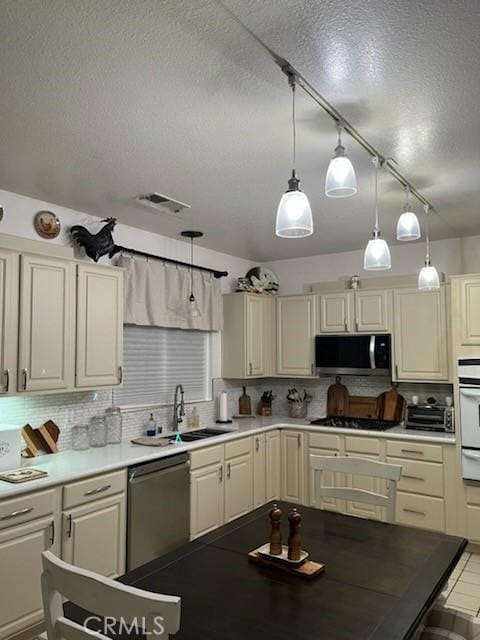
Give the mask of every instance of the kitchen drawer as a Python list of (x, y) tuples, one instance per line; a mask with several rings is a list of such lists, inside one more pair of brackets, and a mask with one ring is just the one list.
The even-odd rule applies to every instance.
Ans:
[(445, 530), (445, 513), (444, 500), (440, 498), (422, 496), (398, 491), (397, 497), (396, 520), (398, 524), (403, 524), (408, 526), (412, 526), (444, 532)]
[(472, 541), (480, 542), (480, 506), (475, 506), (467, 505), (466, 511), (467, 513), (467, 524), (466, 535), (469, 540)]
[(225, 458), (226, 460), (243, 455), (250, 454), (252, 451), (252, 440), (251, 436), (246, 438), (242, 438), (225, 444)]
[(332, 434), (322, 433), (309, 433), (309, 446), (315, 448), (338, 450), (340, 450), (340, 446), (341, 442), (340, 436)]
[(216, 446), (211, 446), (204, 449), (196, 450), (192, 451), (190, 455), (190, 469), (194, 469), (212, 465), (222, 463), (224, 458), (224, 445), (214, 445)]
[(351, 453), (365, 453), (370, 454), (379, 455), (379, 439), (350, 436), (345, 436), (345, 448), (346, 452)]
[(408, 492), (439, 497), (444, 497), (444, 477), (443, 464), (394, 458), (387, 458), (387, 462), (402, 466), (402, 475), (398, 485), (398, 490)]
[(3, 500), (0, 503), (0, 529), (27, 522), (53, 513), (55, 504), (55, 490), (52, 489), (44, 491), (23, 495), (19, 497)]
[(443, 462), (443, 449), (441, 445), (427, 444), (414, 441), (393, 440), (387, 442), (386, 446), (387, 456), (390, 456), (400, 458), (406, 458), (431, 461), (432, 462)]
[[(467, 504), (471, 504), (480, 506), (480, 485), (469, 485), (465, 484), (466, 500)], [(477, 539), (480, 538), (480, 530), (477, 535)]]
[(76, 482), (68, 484), (63, 487), (63, 509), (67, 509), (78, 505), (85, 504), (94, 500), (122, 492), (126, 490), (126, 471), (122, 470), (117, 472), (89, 478)]

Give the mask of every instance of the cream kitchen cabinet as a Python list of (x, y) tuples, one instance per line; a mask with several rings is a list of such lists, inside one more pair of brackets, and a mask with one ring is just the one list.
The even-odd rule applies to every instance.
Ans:
[(255, 294), (236, 293), (223, 295), (224, 317), (224, 329), (222, 333), (222, 377), (227, 378), (237, 378), (260, 377), (273, 375), (275, 362), (275, 323), (274, 319), (275, 309), (275, 300), (271, 297)]
[(305, 435), (302, 431), (282, 430), (281, 434), (282, 440), (281, 446), (282, 456), (282, 481), (281, 490), (282, 500), (303, 504), (305, 500), (305, 462), (304, 458), (305, 454)]
[(77, 264), (77, 299), (76, 372), (75, 383), (76, 387), (92, 387), (113, 386), (122, 383), (123, 333), (123, 271), (117, 268), (103, 267), (87, 264)]
[(480, 277), (473, 277), (459, 278), (453, 281), (453, 285), (456, 294), (454, 298), (455, 302), (452, 303), (454, 316), (456, 316), (456, 320), (460, 331), (456, 338), (459, 346), (480, 346)]
[(279, 430), (269, 431), (265, 436), (266, 440), (266, 501), (270, 501), (275, 499), (279, 499), (281, 494), (281, 436)]
[(302, 377), (311, 377), (315, 374), (314, 355), (314, 345), (316, 308), (315, 310), (316, 298), (313, 294), (302, 296), (289, 296), (277, 298), (277, 374), (281, 376)]
[(229, 443), (225, 444), (225, 522), (229, 522), (249, 512), (253, 509), (253, 471), (252, 438), (248, 437)]
[(266, 489), (267, 479), (266, 456), (266, 434), (259, 434), (254, 436), (253, 437), (253, 507), (256, 508), (260, 506), (266, 502)]
[(394, 289), (394, 314), (395, 318), (394, 337), (394, 380), (403, 380), (448, 381), (449, 377), (448, 354), (448, 343), (446, 303), (446, 293), (444, 286), (438, 290), (422, 291), (415, 289)]
[(62, 543), (62, 558), (70, 563), (96, 572), (109, 577), (121, 575), (125, 570), (126, 530), (126, 472), (122, 470), (108, 474), (103, 474), (63, 486)]
[(323, 293), (318, 296), (318, 322), (317, 329), (319, 333), (365, 332), (372, 333), (388, 331), (390, 327), (390, 305), (391, 293), (386, 290), (372, 290), (347, 291)]
[(19, 265), (19, 254), (5, 249), (0, 249), (0, 396), (16, 392), (17, 368), (18, 324)]
[(21, 255), (20, 291), (19, 358), (18, 391), (22, 392), (72, 389), (74, 381), (75, 283), (75, 264), (70, 261), (33, 255)]
[(39, 624), (43, 618), (43, 612), (40, 587), (41, 565), (41, 553), (48, 549), (58, 554), (59, 546), (54, 513), (56, 500), (56, 491), (52, 489), (16, 498), (5, 500), (0, 503), (0, 565), (3, 584), (0, 602), (0, 638), (7, 638)]
[[(345, 456), (349, 456), (374, 460), (379, 461), (380, 457), (380, 443), (378, 439), (372, 439), (353, 436), (345, 436)], [(380, 479), (376, 479), (370, 477), (346, 474), (344, 486), (376, 493), (386, 494), (387, 490), (386, 483)], [(347, 501), (346, 506), (346, 513), (361, 517), (380, 520), (386, 517), (385, 510), (380, 507), (359, 502)]]
[[(224, 470), (223, 449), (220, 445), (221, 453), (218, 458), (212, 460), (204, 466), (192, 469), (190, 477), (191, 485), (191, 501), (190, 518), (191, 538), (193, 539), (215, 529), (224, 523)], [(202, 464), (198, 457), (203, 455), (204, 451), (192, 452), (192, 464)]]

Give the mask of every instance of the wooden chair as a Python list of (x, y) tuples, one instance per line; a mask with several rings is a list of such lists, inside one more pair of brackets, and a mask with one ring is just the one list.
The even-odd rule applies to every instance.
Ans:
[[(104, 620), (105, 627), (110, 620), (113, 629), (114, 620), (120, 623), (122, 631), (128, 633), (128, 629), (143, 630), (154, 640), (156, 635), (160, 640), (168, 640), (169, 635), (178, 632), (180, 625), (180, 598), (175, 596), (161, 595), (134, 588), (69, 564), (61, 560), (49, 551), (44, 551), (42, 555), (43, 572), (41, 577), (43, 605), (48, 640), (90, 640), (94, 639), (108, 640), (106, 635), (93, 631), (94, 624), (83, 626), (64, 617), (63, 601), (68, 600)], [(102, 626), (102, 632), (109, 629)]]
[[(386, 508), (387, 521), (391, 523), (395, 522), (396, 496), (396, 484), (401, 478), (402, 466), (360, 458), (350, 457), (323, 457), (312, 454), (310, 458), (310, 464), (314, 472), (314, 496), (313, 503), (319, 508), (322, 498), (329, 497), (378, 506)], [(324, 472), (342, 473), (365, 476), (387, 480), (387, 494), (385, 495), (357, 488), (324, 486), (322, 477)]]

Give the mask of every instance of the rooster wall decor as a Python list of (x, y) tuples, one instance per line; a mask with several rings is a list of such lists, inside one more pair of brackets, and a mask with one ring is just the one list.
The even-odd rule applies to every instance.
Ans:
[(85, 252), (90, 258), (96, 262), (103, 256), (111, 253), (115, 245), (112, 232), (116, 224), (116, 219), (111, 217), (101, 221), (106, 223), (98, 233), (94, 234), (90, 233), (86, 228), (80, 225), (71, 226), (70, 233), (78, 245), (84, 248)]

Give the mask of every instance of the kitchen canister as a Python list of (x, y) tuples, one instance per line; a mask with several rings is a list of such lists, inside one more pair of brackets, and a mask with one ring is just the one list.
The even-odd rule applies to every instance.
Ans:
[(72, 446), (73, 450), (84, 450), (88, 449), (90, 445), (89, 440), (89, 428), (88, 424), (81, 424), (79, 425), (74, 425), (72, 429)]
[(106, 410), (105, 417), (106, 426), (107, 432), (107, 443), (112, 444), (116, 444), (121, 443), (122, 438), (123, 422), (121, 411), (119, 407), (112, 406)]
[(91, 447), (102, 447), (106, 445), (107, 435), (107, 429), (105, 420), (103, 416), (95, 416), (90, 420), (89, 431), (89, 443)]
[(10, 470), (19, 467), (21, 462), (21, 451), (22, 447), (21, 430), (21, 426), (8, 424), (0, 424), (0, 471)]

